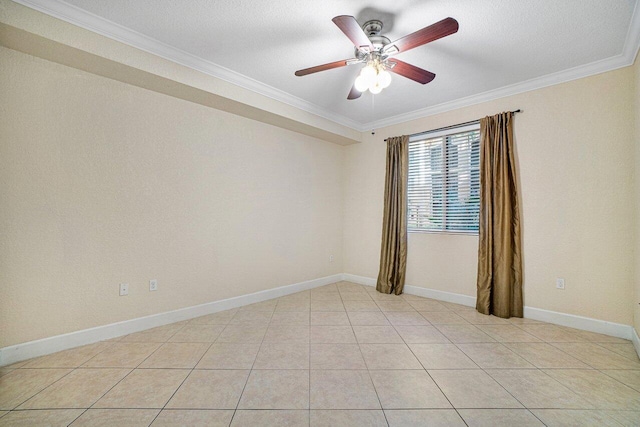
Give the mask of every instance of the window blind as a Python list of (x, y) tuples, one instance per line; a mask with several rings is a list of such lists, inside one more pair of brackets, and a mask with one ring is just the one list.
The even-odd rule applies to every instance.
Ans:
[(409, 139), (408, 211), (408, 231), (439, 231), (477, 234), (479, 223), (479, 197), (480, 193), (479, 172), (479, 140), (480, 134), (479, 124), (434, 133), (420, 134)]

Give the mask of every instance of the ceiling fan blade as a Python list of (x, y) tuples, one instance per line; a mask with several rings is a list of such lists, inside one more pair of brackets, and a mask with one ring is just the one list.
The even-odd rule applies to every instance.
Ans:
[(308, 68), (296, 71), (295, 74), (297, 76), (303, 76), (314, 73), (331, 69), (342, 67), (350, 64), (350, 60), (342, 60), (329, 63)]
[(397, 64), (391, 68), (387, 68), (387, 70), (422, 84), (425, 84), (430, 82), (434, 79), (436, 75), (428, 71), (407, 63), (393, 58), (395, 59), (388, 61)]
[(350, 100), (356, 99), (358, 98), (363, 94), (355, 88), (355, 84), (353, 85), (348, 95), (347, 99)]
[(351, 40), (355, 47), (363, 51), (368, 52), (372, 51), (373, 49), (371, 42), (354, 17), (346, 15), (341, 15), (333, 18), (332, 20), (349, 39)]
[(384, 53), (391, 54), (403, 52), (428, 43), (457, 32), (459, 27), (458, 22), (454, 19), (449, 17), (429, 26), (401, 38), (387, 45), (383, 50)]

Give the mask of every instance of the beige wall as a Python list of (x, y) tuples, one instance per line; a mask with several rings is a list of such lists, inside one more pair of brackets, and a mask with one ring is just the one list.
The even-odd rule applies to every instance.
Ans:
[[(346, 147), (345, 170), (345, 189), (344, 258), (345, 272), (375, 278), (378, 270), (385, 155), (384, 137), (414, 133), (519, 108), (524, 111), (515, 118), (515, 132), (523, 206), (524, 284), (525, 305), (529, 306), (627, 324), (633, 322), (633, 310), (629, 302), (633, 294), (634, 208), (634, 164), (632, 67), (619, 70), (377, 130), (374, 137), (368, 133), (363, 143)], [(411, 233), (409, 237), (407, 283), (411, 285), (474, 296), (477, 261), (477, 237), (419, 233)], [(555, 290), (555, 277), (566, 278), (566, 291)]]
[[(342, 272), (342, 194), (343, 147), (97, 76), (0, 47), (0, 242), (0, 347), (322, 277)], [(118, 297), (119, 282), (130, 283), (130, 296)], [(159, 279), (159, 291), (148, 292), (149, 279)]]
[(635, 203), (635, 209), (636, 233), (634, 265), (635, 269), (635, 293), (632, 302), (634, 310), (634, 326), (637, 333), (640, 333), (640, 238), (640, 59), (640, 55), (638, 55), (633, 66), (634, 74), (633, 95), (634, 93), (635, 131)]

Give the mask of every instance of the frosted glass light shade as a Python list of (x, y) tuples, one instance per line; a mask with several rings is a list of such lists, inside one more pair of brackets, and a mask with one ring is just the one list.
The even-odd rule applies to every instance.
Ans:
[(382, 88), (386, 88), (390, 85), (391, 81), (391, 76), (389, 72), (385, 70), (384, 70), (379, 73), (377, 78), (377, 82)]
[(364, 92), (369, 88), (369, 84), (368, 83), (363, 76), (359, 75), (355, 80), (355, 88), (360, 92)]

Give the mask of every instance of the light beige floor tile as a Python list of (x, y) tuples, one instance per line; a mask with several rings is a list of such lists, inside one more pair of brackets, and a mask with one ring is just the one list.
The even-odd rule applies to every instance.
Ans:
[(165, 343), (142, 363), (139, 368), (170, 368), (174, 369), (183, 368), (193, 368), (205, 353), (211, 344), (208, 343)]
[(98, 400), (129, 373), (131, 369), (77, 369), (72, 372), (23, 404), (18, 408), (22, 409), (88, 408)]
[(612, 418), (625, 427), (636, 427), (640, 425), (640, 411), (604, 411), (608, 416)]
[(310, 296), (311, 300), (331, 300), (337, 296), (339, 299), (339, 291), (337, 287), (329, 288), (323, 287), (321, 288), (315, 288), (310, 291)]
[(403, 312), (397, 311), (399, 312), (385, 312), (385, 316), (392, 325), (397, 326), (429, 326), (430, 324), (425, 318), (417, 312), (413, 311), (409, 311)]
[[(324, 302), (329, 303), (329, 305), (335, 304), (341, 302), (341, 295), (337, 292), (323, 292), (319, 293), (311, 294), (311, 306), (322, 307)], [(332, 310), (327, 310), (330, 311)]]
[(311, 312), (311, 325), (325, 325), (346, 326), (350, 325), (350, 323), (346, 313), (344, 312)]
[(368, 372), (363, 370), (311, 370), (311, 409), (380, 409), (380, 404)]
[(410, 344), (409, 347), (421, 363), (425, 369), (478, 369), (478, 366), (464, 353), (454, 344)]
[(11, 365), (7, 365), (0, 368), (0, 378), (4, 375), (6, 375), (10, 372), (14, 370), (22, 367), (28, 363), (36, 359), (31, 359), (29, 360), (23, 360), (22, 362), (12, 363)]
[(16, 411), (12, 412), (7, 415), (0, 418), (0, 427), (37, 427), (41, 426), (58, 427), (65, 427), (82, 414), (84, 410), (72, 409), (55, 409), (51, 410), (38, 410)]
[(405, 301), (401, 296), (392, 294), (387, 294), (379, 292), (374, 288), (374, 291), (370, 293), (370, 295), (374, 301)]
[(237, 405), (248, 378), (249, 371), (245, 370), (196, 370), (191, 373), (168, 403), (166, 409), (235, 409)]
[(229, 325), (263, 325), (268, 324), (272, 316), (273, 312), (255, 311), (238, 311), (229, 322)]
[(523, 324), (517, 326), (530, 334), (546, 342), (585, 342), (585, 339), (567, 330), (555, 325), (545, 324)]
[(383, 411), (379, 410), (311, 410), (310, 414), (311, 418), (310, 427), (387, 427), (387, 423)]
[(305, 427), (309, 426), (309, 412), (306, 410), (237, 410), (234, 416), (231, 427), (252, 427), (256, 426), (267, 427)]
[(366, 369), (366, 365), (362, 356), (358, 344), (311, 344), (310, 353), (311, 369)]
[(93, 407), (98, 408), (163, 408), (164, 406), (189, 374), (190, 370), (166, 369), (136, 369), (119, 383), (98, 401)]
[(224, 325), (208, 325), (188, 324), (169, 339), (169, 342), (193, 342), (210, 343), (215, 341), (225, 327)]
[(564, 329), (581, 337), (590, 342), (606, 343), (632, 344), (629, 340), (611, 336), (588, 331), (580, 330), (572, 328), (564, 327)]
[(240, 401), (238, 409), (309, 409), (309, 371), (299, 370), (253, 370), (250, 375)]
[(385, 414), (390, 427), (422, 426), (435, 427), (462, 427), (467, 426), (454, 409), (421, 409), (419, 410), (384, 410)]
[(554, 346), (567, 353), (579, 360), (597, 369), (640, 369), (640, 360), (632, 360), (606, 349), (595, 343), (555, 343)]
[(353, 328), (356, 338), (359, 343), (403, 343), (403, 340), (392, 326), (353, 326)]
[(231, 310), (223, 311), (200, 317), (189, 320), (189, 324), (217, 325), (225, 325), (229, 323), (238, 310), (239, 309), (233, 309)]
[(477, 325), (478, 328), (494, 339), (499, 342), (541, 342), (541, 340), (517, 327), (510, 324), (505, 325)]
[(168, 341), (170, 338), (189, 322), (185, 321), (166, 325), (131, 334), (124, 337), (119, 341), (123, 343), (128, 342), (160, 343)]
[(255, 359), (260, 347), (260, 343), (214, 343), (204, 355), (196, 367), (196, 369), (251, 369), (254, 363)]
[(310, 339), (311, 343), (355, 343), (356, 339), (351, 326), (330, 326), (312, 325), (310, 328)]
[(558, 369), (543, 370), (549, 375), (592, 404), (598, 409), (627, 410), (640, 410), (640, 393), (600, 372), (593, 370), (568, 369), (564, 370)]
[(495, 342), (495, 340), (475, 326), (467, 324), (440, 324), (434, 326), (453, 343), (472, 343), (491, 342)]
[(377, 371), (371, 371), (370, 374), (383, 409), (451, 408), (451, 405), (425, 370), (409, 370), (395, 371), (379, 370)]
[(538, 370), (487, 370), (486, 372), (491, 376), (499, 383), (512, 395), (527, 408), (566, 409), (593, 409), (593, 405), (576, 394), (569, 389), (552, 378), (542, 371)]
[(368, 369), (422, 369), (422, 366), (413, 354), (406, 344), (359, 344)]
[(9, 410), (14, 408), (69, 373), (71, 369), (17, 369), (0, 378), (0, 410)]
[(439, 303), (448, 309), (458, 313), (462, 311), (475, 311), (475, 307), (462, 305), (460, 304), (445, 302), (442, 301)]
[(478, 312), (474, 310), (475, 311), (463, 311), (457, 312), (461, 317), (470, 323), (475, 325), (488, 324), (497, 324), (510, 325), (508, 319), (501, 318), (491, 315), (486, 315)]
[(228, 324), (216, 340), (216, 343), (228, 342), (233, 343), (261, 343), (267, 330), (267, 325), (236, 325)]
[(309, 369), (309, 343), (270, 343), (264, 342), (261, 347), (254, 364), (253, 369)]
[(371, 312), (348, 312), (349, 322), (350, 320), (351, 325), (368, 326), (381, 326), (390, 325), (390, 323), (382, 312), (369, 311)]
[(300, 343), (308, 343), (310, 338), (310, 332), (309, 334), (310, 327), (306, 325), (285, 325), (278, 324), (274, 325), (270, 325), (264, 338), (264, 343), (276, 343), (274, 342), (284, 343), (288, 342), (293, 343), (295, 342)]
[(522, 427), (535, 427), (537, 426), (544, 427), (544, 424), (529, 411), (525, 409), (462, 409), (458, 411), (469, 427), (511, 427), (515, 426)]
[(285, 301), (300, 300), (304, 300), (309, 301), (310, 299), (310, 292), (311, 291), (308, 290), (299, 292), (287, 295), (279, 298), (278, 301)]
[(344, 301), (344, 307), (347, 312), (358, 311), (380, 311), (379, 307), (376, 304), (373, 300), (367, 301), (369, 300), (352, 300), (350, 301)]
[(569, 410), (547, 409), (535, 409), (530, 411), (543, 422), (548, 427), (619, 427), (620, 425), (603, 411), (585, 410)]
[(113, 426), (140, 427), (148, 426), (160, 411), (156, 409), (89, 409), (76, 420), (71, 427), (109, 427)]
[(484, 369), (491, 369), (495, 368), (499, 369), (522, 368), (534, 368), (534, 366), (502, 344), (496, 343), (474, 343), (472, 344), (457, 344), (459, 348), (479, 366)]
[(441, 303), (434, 300), (413, 300), (408, 303), (416, 310), (422, 312), (427, 312), (448, 311), (447, 307)]
[(311, 305), (311, 311), (324, 311), (322, 312), (331, 311), (345, 311), (345, 308), (338, 295), (338, 300), (314, 300), (312, 296)]
[(415, 312), (414, 308), (406, 302), (402, 300), (398, 300), (394, 301), (375, 301), (381, 311), (386, 312)]
[(162, 345), (159, 343), (123, 343), (117, 342), (112, 345), (86, 362), (82, 367), (94, 367), (135, 368)]
[(310, 300), (284, 300), (286, 301), (279, 300), (274, 313), (300, 312), (305, 312), (308, 314), (310, 310)]
[(421, 343), (425, 344), (430, 343), (451, 343), (439, 330), (432, 326), (395, 326), (395, 329), (406, 343), (413, 343), (417, 344)]
[(5, 415), (9, 413), (9, 411), (0, 411), (0, 418), (1, 418)]
[(632, 343), (600, 343), (598, 344), (607, 349), (630, 359), (635, 361), (639, 360), (638, 355)]
[(640, 391), (640, 370), (601, 370), (605, 374), (638, 391)]
[(505, 343), (504, 345), (534, 365), (539, 368), (572, 368), (589, 369), (590, 367), (577, 359), (547, 343)]
[(72, 368), (79, 367), (97, 354), (110, 347), (114, 343), (99, 342), (97, 343), (88, 345), (68, 350), (55, 353), (34, 359), (23, 365), (22, 368)]
[(296, 325), (310, 325), (310, 311), (276, 311), (273, 316), (271, 320), (271, 325), (279, 324)]
[(483, 371), (477, 370), (429, 370), (428, 372), (455, 408), (500, 408), (504, 409), (513, 408), (520, 408), (523, 406), (507, 392), (499, 384)]
[(531, 319), (526, 318), (522, 318), (512, 317), (508, 319), (510, 323), (517, 326), (517, 325), (528, 324), (541, 324), (545, 322), (543, 322)]
[(427, 320), (432, 324), (468, 324), (468, 322), (454, 312), (450, 311), (438, 311), (430, 312), (420, 311), (419, 313)]
[(341, 292), (340, 294), (343, 302), (346, 301), (373, 301), (366, 291), (358, 291), (356, 292)]
[(278, 301), (275, 299), (271, 299), (273, 300), (269, 300), (240, 307), (238, 311), (242, 311), (273, 312), (275, 309), (276, 305)]
[(176, 410), (172, 409), (168, 410), (164, 409), (153, 422), (152, 427), (172, 427), (176, 426), (201, 427), (228, 427), (234, 414), (234, 410)]

